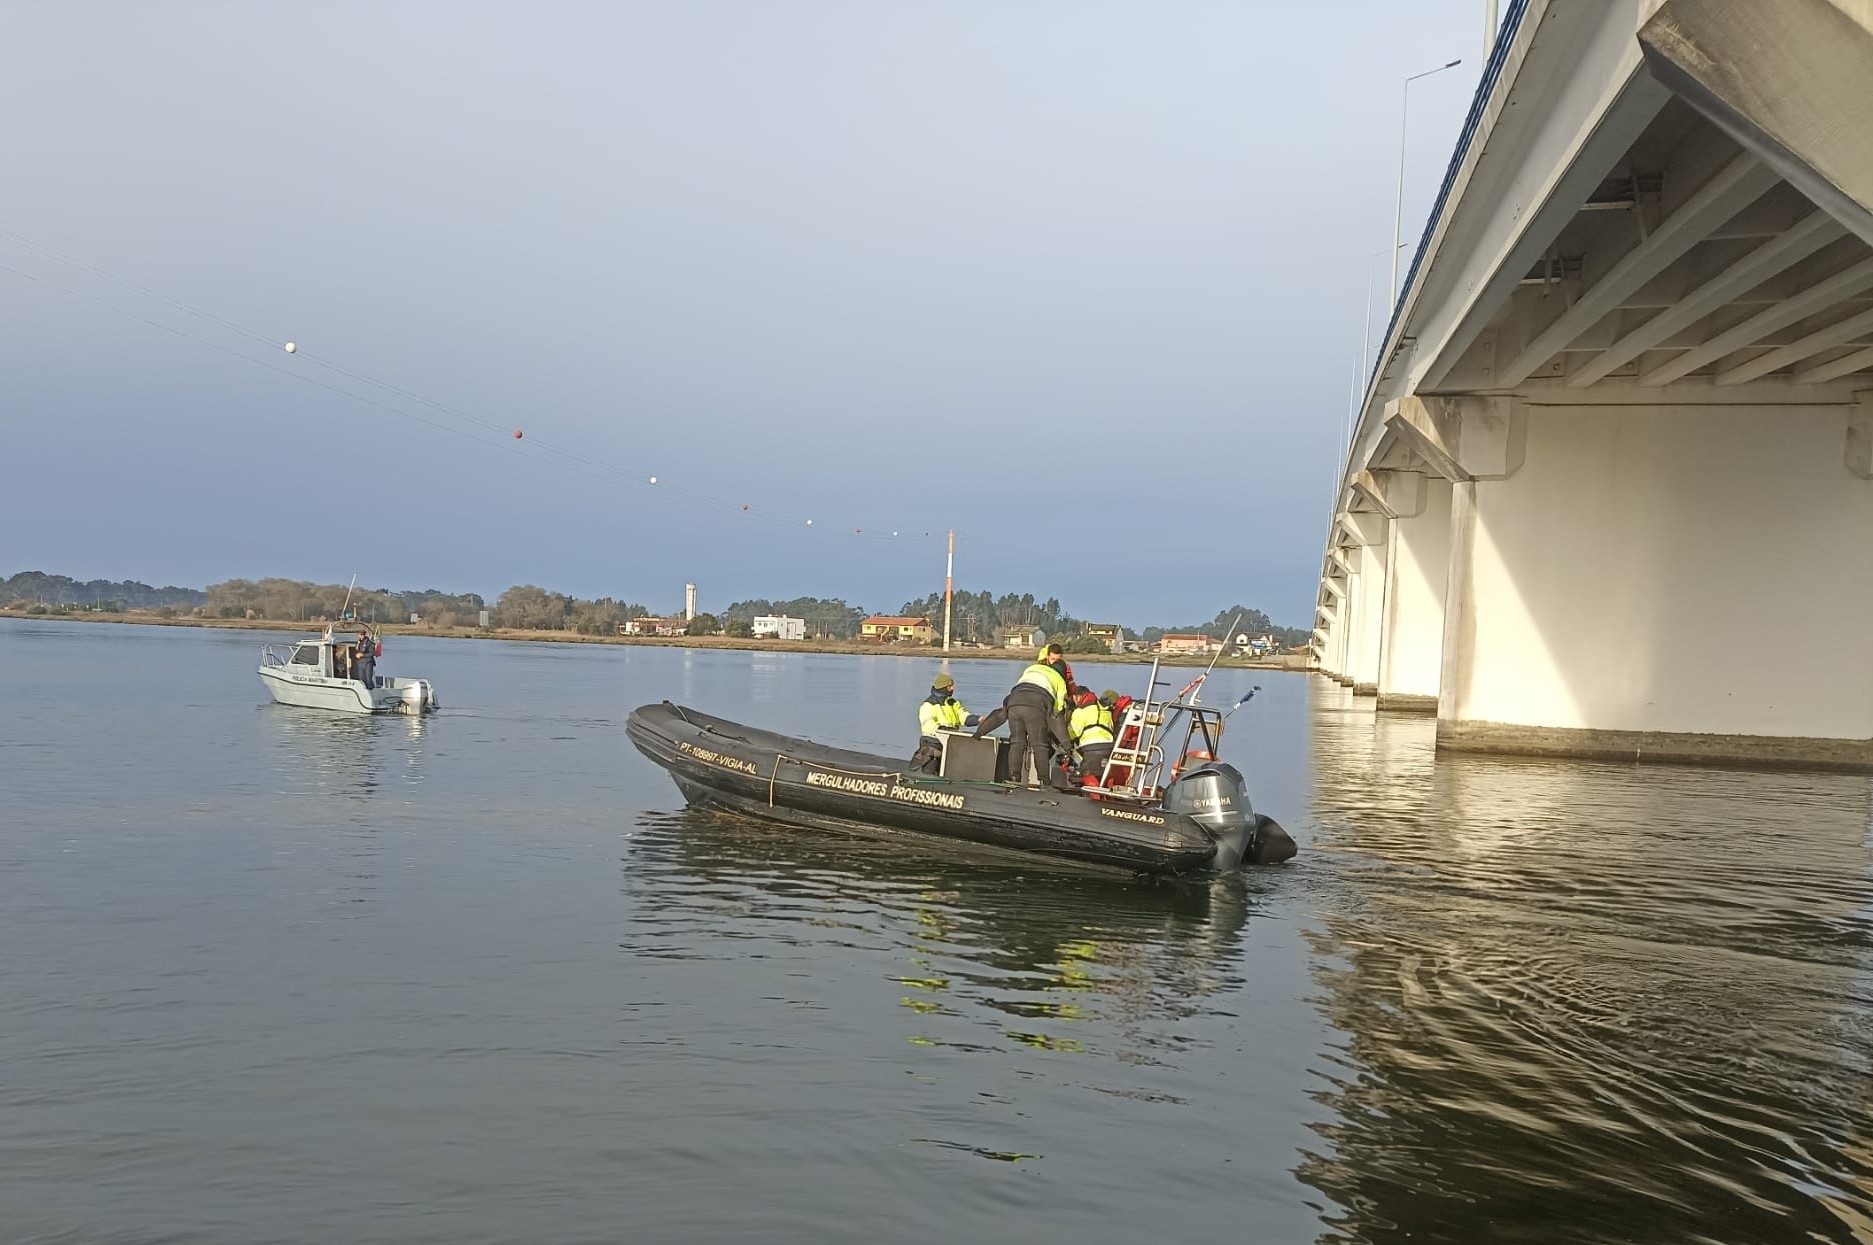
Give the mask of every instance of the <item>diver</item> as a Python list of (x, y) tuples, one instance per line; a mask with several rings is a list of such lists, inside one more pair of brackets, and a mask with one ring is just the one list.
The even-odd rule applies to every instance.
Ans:
[(1078, 776), (1100, 780), (1113, 749), (1114, 737), (1112, 710), (1088, 689), (1080, 688), (1074, 698), (1074, 706), (1069, 719), (1069, 732), (1079, 760)]
[(1009, 722), (1011, 746), (1008, 753), (1009, 781), (1021, 784), (1025, 777), (1024, 762), (1031, 757), (1037, 777), (1061, 791), (1078, 790), (1064, 772), (1050, 762), (1050, 738), (1063, 754), (1071, 750), (1066, 718), (1068, 683), (1061, 647), (1051, 643), (1042, 649), (1038, 660), (1027, 667), (1003, 701), (1004, 714), (991, 716), (975, 728), (979, 738), (1000, 715)]
[(944, 747), (938, 732), (942, 730), (957, 730), (978, 725), (980, 718), (969, 713), (966, 708), (954, 695), (954, 679), (945, 672), (934, 677), (929, 695), (918, 705), (918, 713), (920, 737), (919, 746), (909, 762), (909, 771), (934, 774), (939, 772)]

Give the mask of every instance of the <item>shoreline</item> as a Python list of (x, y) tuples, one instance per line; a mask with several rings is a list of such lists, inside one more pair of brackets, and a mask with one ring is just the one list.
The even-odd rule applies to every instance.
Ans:
[[(435, 638), (647, 647), (669, 647), (764, 652), (817, 653), (881, 657), (1016, 661), (1033, 660), (1027, 649), (957, 648), (924, 647), (839, 640), (790, 641), (719, 636), (667, 637), (587, 635), (566, 631), (469, 627), (445, 628), (416, 624), (370, 624), (373, 631), (386, 636), (408, 635)], [(45, 614), (0, 610), (0, 620), (49, 621), (209, 628), (227, 630), (310, 633), (323, 630), (327, 623), (287, 620), (166, 617), (136, 612)], [(1217, 668), (1306, 671), (1306, 655), (1292, 654), (1269, 658), (1236, 658), (1225, 654), (1214, 661)], [(1151, 665), (1153, 654), (1068, 654), (1068, 659), (1113, 664)], [(1162, 666), (1208, 667), (1211, 658), (1192, 655), (1157, 656)]]

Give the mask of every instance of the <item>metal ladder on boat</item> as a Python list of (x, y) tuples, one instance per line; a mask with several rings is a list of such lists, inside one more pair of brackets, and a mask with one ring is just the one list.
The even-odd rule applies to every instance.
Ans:
[(1146, 699), (1128, 706), (1116, 730), (1114, 747), (1101, 774), (1100, 793), (1146, 799), (1154, 793), (1145, 785), (1153, 769), (1154, 758), (1161, 768), (1162, 753), (1156, 742), (1156, 727), (1161, 719), (1161, 709), (1152, 707)]

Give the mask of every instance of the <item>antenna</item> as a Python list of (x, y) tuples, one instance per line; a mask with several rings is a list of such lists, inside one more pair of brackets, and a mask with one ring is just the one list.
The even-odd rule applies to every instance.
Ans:
[(355, 571), (347, 590), (347, 594), (341, 607), (341, 614), (340, 621), (345, 621), (347, 617), (349, 604), (355, 585), (357, 576)]

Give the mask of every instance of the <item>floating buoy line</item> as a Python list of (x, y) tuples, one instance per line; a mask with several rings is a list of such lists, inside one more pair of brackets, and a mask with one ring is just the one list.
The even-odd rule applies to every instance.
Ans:
[[(44, 257), (68, 265), (245, 338), (259, 346), (291, 356), (291, 365), (244, 353), (223, 343), (1, 262), (0, 270), (301, 383), (406, 419), (611, 484), (632, 483), (709, 511), (742, 516), (751, 521), (794, 528), (837, 532), (837, 525), (816, 524), (813, 516), (731, 499), (664, 480), (660, 475), (631, 470), (528, 433), (524, 427), (511, 427), (347, 367), (307, 349), (302, 342), (270, 335), (173, 298), (110, 271), (0, 227), (1, 236)], [(862, 523), (852, 525), (850, 535), (857, 539), (904, 542), (929, 539), (935, 529)], [(306, 373), (308, 364), (402, 402), (418, 405), (448, 418), (442, 421)]]

